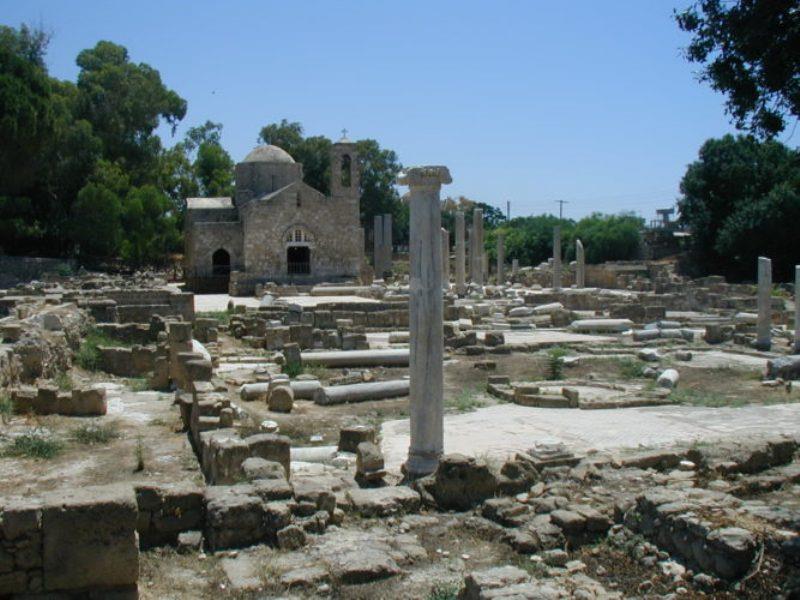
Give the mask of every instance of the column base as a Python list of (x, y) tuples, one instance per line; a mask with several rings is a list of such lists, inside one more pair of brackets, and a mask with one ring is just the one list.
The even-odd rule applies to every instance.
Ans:
[(408, 460), (402, 465), (401, 469), (405, 480), (414, 480), (431, 474), (435, 472), (438, 466), (441, 453), (409, 453)]

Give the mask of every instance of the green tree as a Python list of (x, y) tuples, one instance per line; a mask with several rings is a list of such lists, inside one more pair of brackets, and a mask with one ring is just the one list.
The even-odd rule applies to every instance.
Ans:
[(121, 220), (121, 202), (119, 196), (110, 189), (99, 183), (88, 183), (79, 193), (72, 207), (72, 215), (71, 227), (73, 240), (78, 246), (81, 257), (88, 260), (107, 259), (117, 256), (123, 236)]
[(216, 197), (231, 196), (233, 192), (233, 161), (229, 155), (218, 142), (210, 141), (205, 141), (198, 146), (197, 156), (193, 165), (194, 171), (205, 196)]
[(169, 253), (176, 250), (180, 242), (173, 206), (168, 196), (151, 184), (140, 187), (130, 189), (124, 202), (121, 219), (126, 234), (121, 243), (120, 250), (121, 258), (128, 263), (137, 266), (147, 264), (164, 264)]
[(135, 64), (129, 61), (128, 51), (124, 47), (108, 41), (99, 41), (94, 48), (81, 51), (76, 61), (81, 70), (78, 77), (77, 87), (80, 93), (76, 116), (87, 120), (102, 142), (104, 156), (108, 159), (121, 162), (130, 173), (135, 182), (145, 182), (154, 175), (161, 148), (160, 139), (154, 132), (162, 119), (172, 126), (173, 131), (186, 112), (187, 104), (178, 94), (164, 85), (158, 71), (145, 63)]
[[(356, 142), (360, 172), (361, 200), (361, 220), (365, 227), (371, 228), (374, 216), (389, 213), (393, 215), (393, 238), (396, 243), (404, 243), (408, 241), (407, 218), (394, 185), (401, 166), (395, 152), (381, 147), (376, 140), (364, 139)], [(275, 145), (286, 151), (298, 162), (303, 164), (303, 178), (305, 183), (326, 194), (330, 193), (330, 149), (333, 141), (323, 136), (304, 137), (302, 124), (284, 119), (277, 123), (268, 124), (261, 129), (258, 142)]]
[(695, 274), (720, 274), (734, 280), (753, 279), (757, 255), (765, 255), (773, 259), (773, 271), (776, 278), (787, 280), (798, 256), (791, 229), (797, 215), (797, 199), (800, 188), (800, 153), (774, 141), (761, 142), (750, 136), (726, 136), (720, 139), (710, 139), (700, 148), (698, 160), (689, 165), (680, 185), (681, 197), (678, 202), (681, 222), (688, 226), (691, 232), (691, 258), (696, 270)]
[(575, 239), (581, 239), (585, 248), (585, 259), (587, 263), (596, 264), (608, 261), (625, 260), (633, 260), (640, 257), (642, 245), (642, 232), (645, 220), (632, 214), (606, 215), (599, 213), (594, 213), (579, 220), (572, 231), (567, 248), (566, 256), (567, 260), (573, 260), (575, 256)]
[(747, 129), (760, 137), (771, 137), (784, 130), (787, 118), (800, 118), (800, 11), (797, 0), (700, 0), (683, 11), (675, 13), (676, 21), (681, 29), (694, 35), (685, 53), (689, 61), (705, 65), (699, 78), (727, 96), (726, 108), (738, 128)]
[(553, 257), (553, 230), (556, 225), (560, 225), (561, 229), (562, 253), (567, 248), (572, 237), (572, 231), (575, 225), (573, 221), (559, 218), (552, 215), (538, 215), (540, 216), (517, 217), (506, 222), (498, 228), (487, 230), (485, 237), (485, 248), (491, 260), (496, 259), (496, 236), (498, 232), (504, 232), (505, 238), (506, 259), (510, 261), (515, 258), (525, 265), (536, 265)]

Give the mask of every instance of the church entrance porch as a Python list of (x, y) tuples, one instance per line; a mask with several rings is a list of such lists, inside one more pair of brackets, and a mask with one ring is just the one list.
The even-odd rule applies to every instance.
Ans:
[(307, 246), (291, 246), (287, 248), (287, 275), (308, 275), (311, 273), (310, 260), (310, 248)]

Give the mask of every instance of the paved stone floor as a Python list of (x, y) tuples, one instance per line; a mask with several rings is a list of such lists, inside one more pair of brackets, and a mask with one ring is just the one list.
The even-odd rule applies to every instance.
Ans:
[[(233, 299), (235, 304), (256, 308), (259, 306), (259, 299), (250, 296), (244, 297), (233, 297), (227, 294), (196, 294), (194, 298), (195, 302), (195, 312), (201, 312), (222, 311), (226, 310), (229, 301)], [(377, 302), (376, 300), (357, 296), (317, 296), (303, 295), (301, 296), (283, 296), (279, 299), (288, 303), (294, 303), (303, 306), (313, 307), (320, 303), (333, 302), (345, 303), (354, 302), (364, 303), (365, 302)]]
[[(463, 414), (445, 416), (445, 452), (502, 459), (515, 452), (528, 449), (538, 442), (562, 442), (577, 452), (590, 449), (607, 450), (663, 445), (697, 440), (742, 439), (759, 434), (796, 434), (800, 428), (800, 404), (750, 405), (738, 408), (711, 408), (684, 406), (674, 406), (597, 410), (545, 409), (502, 404)], [(388, 469), (397, 471), (406, 458), (409, 444), (409, 420), (386, 421), (382, 427), (382, 447)]]

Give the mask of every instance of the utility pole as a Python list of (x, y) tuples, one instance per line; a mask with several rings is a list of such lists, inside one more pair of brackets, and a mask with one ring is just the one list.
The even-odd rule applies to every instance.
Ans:
[(562, 200), (557, 200), (554, 202), (559, 203), (559, 219), (561, 220), (563, 217), (563, 205), (567, 203), (568, 203), (568, 201)]

